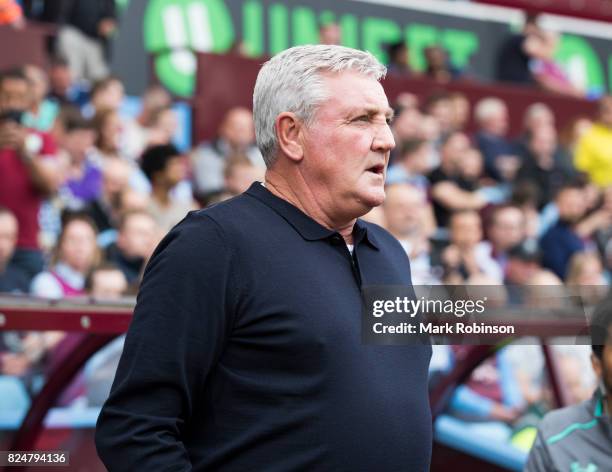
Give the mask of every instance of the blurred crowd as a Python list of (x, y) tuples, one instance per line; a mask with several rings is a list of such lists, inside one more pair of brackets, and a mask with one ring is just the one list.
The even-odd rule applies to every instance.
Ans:
[[(144, 90), (137, 114), (126, 113), (123, 81), (108, 73), (104, 44), (116, 25), (115, 9), (92, 12), (85, 7), (60, 34), (48, 70), (30, 65), (0, 72), (0, 292), (26, 294), (55, 299), (88, 296), (108, 301), (135, 294), (146, 263), (163, 236), (191, 210), (206, 207), (244, 192), (254, 182), (264, 179), (265, 165), (255, 142), (252, 112), (245, 108), (229, 109), (219, 124), (216, 138), (183, 150), (175, 139), (181, 123), (169, 92), (155, 84)], [(387, 199), (363, 218), (383, 226), (398, 239), (409, 256), (414, 285), (449, 284), (591, 287), (609, 287), (612, 265), (612, 96), (601, 97), (597, 116), (576, 117), (567, 127), (559, 130), (554, 112), (544, 103), (533, 103), (524, 114), (522, 134), (509, 137), (509, 105), (497, 97), (486, 97), (473, 106), (462, 93), (438, 92), (426, 98), (405, 92), (392, 104), (396, 115), (391, 125), (396, 143), (387, 171)], [(508, 39), (500, 53), (499, 78), (574, 96), (585, 95), (573, 86), (552, 58), (556, 37), (529, 18), (522, 32)], [(511, 422), (519, 416), (519, 410), (500, 399), (508, 383), (501, 382), (504, 362), (522, 363), (526, 358), (509, 353), (488, 364), (453, 401), (465, 411), (493, 420)], [(0, 341), (2, 374), (22, 375), (62, 339), (60, 334), (50, 333)], [(427, 78), (442, 83), (461, 77), (465, 73), (452, 65), (442, 47), (431, 46), (425, 50)], [(404, 43), (389, 45), (390, 74), (417, 74), (409, 69), (409, 50)], [(20, 28), (21, 14), (0, 0), (0, 22), (12, 22)], [(339, 28), (332, 24), (321, 29), (321, 42), (339, 42)], [(515, 379), (523, 388), (523, 401), (530, 402), (529, 386)], [(585, 372), (568, 357), (565, 369)], [(589, 393), (579, 381), (575, 401)], [(472, 118), (478, 127), (475, 133), (465, 131)], [(495, 395), (482, 386), (495, 383)], [(451, 357), (461, 354), (456, 350), (444, 354)]]

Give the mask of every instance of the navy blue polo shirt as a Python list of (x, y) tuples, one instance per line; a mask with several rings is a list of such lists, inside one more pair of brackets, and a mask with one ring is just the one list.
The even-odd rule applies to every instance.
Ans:
[(102, 460), (111, 472), (140, 470), (317, 471), (428, 471), (432, 438), (427, 382), (431, 346), (378, 346), (361, 344), (361, 285), (410, 285), (409, 261), (399, 243), (381, 227), (358, 220), (354, 228), (354, 260), (340, 235), (324, 227), (256, 182), (244, 195), (189, 215), (166, 236), (149, 262), (112, 390), (97, 422), (96, 443)]

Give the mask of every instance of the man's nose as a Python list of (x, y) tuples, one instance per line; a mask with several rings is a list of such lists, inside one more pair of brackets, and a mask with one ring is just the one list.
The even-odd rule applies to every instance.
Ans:
[(385, 124), (379, 127), (378, 131), (373, 140), (372, 145), (372, 149), (373, 151), (386, 153), (389, 152), (395, 148), (395, 140), (393, 134), (389, 125), (385, 123)]

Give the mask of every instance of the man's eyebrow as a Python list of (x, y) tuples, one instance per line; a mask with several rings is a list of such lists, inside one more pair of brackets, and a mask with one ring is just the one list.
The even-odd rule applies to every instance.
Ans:
[(394, 110), (390, 107), (385, 108), (387, 109), (382, 110), (378, 108), (366, 106), (362, 108), (355, 108), (350, 110), (349, 114), (352, 115), (364, 113), (371, 116), (375, 115), (379, 113), (383, 113), (387, 119), (392, 120), (395, 114)]

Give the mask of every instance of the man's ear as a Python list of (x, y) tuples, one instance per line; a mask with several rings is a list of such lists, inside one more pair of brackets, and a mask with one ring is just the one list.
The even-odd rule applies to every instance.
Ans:
[(303, 158), (304, 153), (301, 139), (303, 122), (297, 118), (295, 114), (290, 112), (282, 112), (277, 117), (275, 121), (275, 129), (280, 150), (289, 158), (293, 161), (298, 162)]

